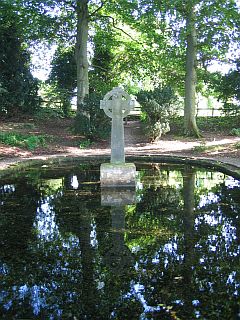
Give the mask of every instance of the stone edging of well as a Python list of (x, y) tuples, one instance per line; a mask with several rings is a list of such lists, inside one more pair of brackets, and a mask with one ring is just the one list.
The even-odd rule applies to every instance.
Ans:
[[(232, 176), (240, 180), (240, 167), (226, 163), (222, 161), (210, 158), (194, 157), (181, 156), (171, 155), (160, 155), (144, 155), (138, 156), (130, 155), (126, 156), (126, 162), (152, 162), (173, 163), (186, 164), (205, 167), (220, 171), (224, 173)], [(97, 155), (93, 156), (78, 156), (74, 157), (70, 156), (48, 156), (44, 157), (20, 160), (15, 161), (9, 165), (6, 169), (0, 169), (0, 177), (7, 176), (32, 166), (43, 166), (58, 165), (75, 164), (80, 161), (84, 162), (88, 161), (93, 162), (102, 162), (100, 161), (109, 162), (111, 157), (104, 155)]]

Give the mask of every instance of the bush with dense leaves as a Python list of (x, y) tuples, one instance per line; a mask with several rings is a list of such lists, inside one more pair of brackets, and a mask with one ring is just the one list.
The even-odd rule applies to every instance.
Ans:
[(11, 4), (2, 2), (0, 5), (0, 71), (1, 69), (0, 78), (0, 115), (9, 116), (15, 115), (21, 113), (34, 113), (40, 106), (40, 100), (37, 94), (38, 92), (38, 82), (32, 75), (30, 71), (30, 55), (26, 49), (22, 38), (21, 29), (18, 23), (18, 15), (14, 12), (14, 8)]
[(38, 147), (44, 147), (46, 144), (46, 136), (41, 135), (35, 136), (37, 135), (26, 135), (15, 132), (5, 133), (7, 132), (1, 132), (0, 135), (0, 143), (7, 145), (26, 148), (30, 150), (34, 150)]
[(230, 132), (231, 135), (240, 137), (240, 128), (233, 128)]
[(165, 134), (170, 131), (170, 127), (169, 123), (171, 118), (176, 115), (180, 105), (177, 96), (171, 87), (158, 87), (153, 90), (149, 91), (140, 91), (137, 96), (137, 100), (140, 103), (143, 114), (142, 118), (145, 129), (147, 135), (151, 141), (155, 141), (161, 137), (161, 135)]
[(240, 56), (233, 61), (231, 63), (233, 67), (228, 71), (228, 73), (223, 75), (219, 72), (210, 73), (208, 76), (210, 81), (210, 86), (215, 92), (218, 98), (223, 104), (222, 111), (227, 116), (240, 116)]
[(109, 117), (107, 117), (103, 110), (100, 109), (100, 100), (104, 97), (98, 93), (91, 93), (89, 96), (85, 97), (84, 102), (81, 107), (81, 109), (78, 113), (75, 119), (75, 132), (82, 134), (86, 137), (92, 141), (99, 139), (103, 139), (109, 136), (111, 128), (111, 122)]

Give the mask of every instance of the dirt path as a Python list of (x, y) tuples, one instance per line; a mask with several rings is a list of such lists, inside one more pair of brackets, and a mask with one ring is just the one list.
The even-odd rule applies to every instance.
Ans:
[[(208, 132), (204, 133), (204, 138), (196, 139), (182, 137), (169, 134), (162, 137), (160, 141), (153, 143), (149, 143), (143, 134), (140, 121), (129, 121), (125, 126), (125, 150), (126, 156), (140, 156), (153, 155), (176, 156), (205, 159), (205, 158), (220, 161), (240, 168), (240, 149), (235, 147), (235, 144), (240, 142), (240, 137), (236, 137)], [(87, 157), (110, 156), (110, 147), (108, 141), (103, 141), (96, 143), (85, 149), (79, 148), (79, 141), (80, 137), (72, 134), (70, 130), (71, 120), (63, 120), (59, 121), (49, 121), (36, 125), (32, 125), (31, 131), (25, 123), (18, 122), (0, 123), (1, 131), (11, 131), (11, 130), (33, 134), (44, 134), (48, 136), (49, 140), (46, 147), (38, 148), (31, 152), (27, 150), (0, 144), (0, 169), (4, 169), (16, 163), (32, 159), (38, 159), (42, 160), (59, 157)]]
[(142, 133), (141, 127), (139, 122), (134, 123), (136, 124), (131, 123), (125, 127), (126, 147), (126, 154), (133, 155), (162, 155), (183, 156), (204, 158), (208, 158), (228, 163), (238, 167), (240, 167), (240, 150), (235, 148), (234, 145), (240, 142), (240, 137), (236, 137), (207, 132), (202, 139), (191, 138), (168, 135), (163, 136), (160, 141), (152, 143), (147, 142)]

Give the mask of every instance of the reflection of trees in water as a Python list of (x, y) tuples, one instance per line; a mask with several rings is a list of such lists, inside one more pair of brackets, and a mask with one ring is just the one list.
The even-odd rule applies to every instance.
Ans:
[[(0, 314), (4, 315), (0, 318), (5, 319), (4, 316), (6, 310), (3, 305), (10, 308), (7, 318), (13, 318), (18, 315), (14, 309), (16, 302), (15, 297), (18, 297), (17, 289), (24, 284), (31, 282), (32, 269), (28, 267), (35, 258), (29, 249), (32, 241), (34, 241), (35, 236), (32, 229), (36, 212), (40, 199), (40, 193), (38, 189), (26, 179), (22, 178), (17, 180), (12, 186), (1, 187), (1, 198), (0, 202), (1, 206), (0, 215), (0, 272), (1, 276), (0, 293), (1, 301)], [(27, 317), (32, 314), (28, 296), (26, 299), (22, 301), (23, 315)], [(6, 192), (2, 192), (4, 188)]]
[(233, 314), (236, 313), (237, 303), (239, 307), (239, 285), (240, 281), (239, 274), (240, 268), (238, 259), (239, 255), (239, 231), (240, 193), (239, 184), (234, 186), (228, 186), (224, 182), (215, 187), (215, 193), (218, 200), (208, 202), (203, 208), (200, 208), (200, 214), (198, 220), (197, 229), (201, 236), (198, 250), (201, 257), (201, 276), (197, 280), (202, 288), (202, 295), (204, 295), (203, 310), (203, 315), (208, 316), (204, 311), (204, 307), (209, 309), (209, 305), (213, 309), (218, 310), (216, 315), (221, 318), (234, 319)]
[[(39, 194), (32, 207), (31, 194), (35, 194), (35, 187), (22, 184), (23, 190), (17, 187), (11, 197), (20, 196), (20, 192), (27, 195), (20, 200), (16, 210), (27, 207), (32, 216), (30, 220), (26, 212), (23, 223), (19, 225), (20, 235), (27, 243), (19, 245), (26, 251), (26, 259), (18, 252), (11, 246), (20, 243), (20, 239), (16, 235), (16, 242), (8, 243), (14, 263), (11, 267), (10, 275), (6, 279), (6, 288), (1, 288), (6, 294), (4, 301), (9, 303), (9, 311), (5, 305), (1, 312), (7, 316), (32, 317), (34, 313), (41, 317), (47, 317), (51, 315), (57, 318), (70, 318), (74, 316), (79, 318), (98, 319), (109, 318), (116, 305), (123, 306), (122, 295), (128, 291), (131, 277), (126, 255), (124, 260), (126, 265), (122, 264), (122, 250), (124, 243), (124, 231), (116, 225), (113, 229), (110, 209), (102, 208), (100, 204), (100, 190), (99, 185), (93, 183), (85, 185), (86, 175), (77, 176), (80, 185), (75, 191), (71, 186), (71, 177), (67, 174), (64, 179), (66, 183), (61, 190), (57, 190), (55, 195), (49, 194), (41, 199)], [(52, 215), (52, 221), (47, 223), (57, 224), (51, 234), (46, 235), (46, 227), (54, 226), (43, 226), (39, 233), (33, 233), (33, 227), (37, 210), (44, 220), (44, 214)], [(109, 261), (109, 248), (113, 249), (114, 257), (110, 259), (113, 263)], [(13, 205), (9, 195), (6, 207)], [(115, 216), (115, 223), (122, 220), (122, 216)], [(22, 262), (22, 267), (17, 266), (16, 259)], [(49, 209), (41, 209), (40, 203)], [(9, 285), (16, 288), (9, 291)], [(117, 266), (121, 266), (121, 270), (116, 271)], [(16, 221), (12, 221), (11, 225), (15, 225)], [(37, 222), (41, 225), (41, 219)]]
[(182, 249), (183, 259), (181, 269), (182, 277), (180, 286), (182, 299), (185, 306), (181, 313), (185, 317), (187, 317), (194, 314), (194, 306), (192, 302), (192, 297), (196, 296), (197, 290), (199, 289), (195, 287), (194, 282), (193, 274), (194, 274), (192, 266), (198, 264), (195, 248), (198, 238), (195, 228), (195, 215), (196, 201), (195, 196), (196, 174), (196, 170), (190, 166), (186, 166), (183, 173), (183, 210), (181, 215), (182, 221), (182, 228), (183, 238)]
[[(217, 195), (213, 201), (208, 201), (200, 206), (200, 197), (196, 171), (188, 166), (184, 171), (177, 172), (178, 183), (169, 185), (164, 181), (165, 173), (154, 185), (149, 183), (142, 193), (140, 203), (127, 209), (126, 214), (123, 208), (105, 208), (100, 206), (100, 189), (98, 183), (85, 183), (91, 180), (88, 175), (75, 173), (78, 183), (78, 187), (72, 188), (72, 174), (66, 174), (61, 190), (54, 191), (49, 188), (42, 197), (39, 193), (39, 185), (32, 185), (27, 180), (10, 193), (3, 196), (5, 202), (1, 206), (2, 220), (0, 238), (1, 244), (7, 247), (9, 252), (1, 251), (1, 258), (11, 269), (4, 273), (5, 287), (1, 286), (1, 290), (8, 292), (3, 301), (13, 301), (9, 311), (1, 310), (6, 316), (14, 318), (14, 316), (32, 318), (34, 309), (38, 313), (38, 317), (46, 318), (51, 315), (57, 318), (80, 318), (103, 319), (111, 318), (128, 319), (138, 319), (143, 311), (143, 303), (139, 296), (143, 297), (149, 307), (163, 305), (161, 309), (152, 309), (152, 317), (164, 319), (174, 319), (174, 311), (180, 319), (194, 319), (199, 312), (199, 318), (214, 319), (220, 318), (229, 319), (231, 311), (236, 303), (237, 282), (239, 284), (238, 244), (240, 203), (239, 187), (227, 187), (222, 183), (214, 186)], [(40, 198), (42, 203), (48, 204), (56, 227), (51, 232), (51, 239), (40, 235), (33, 228), (36, 212)], [(23, 301), (20, 296), (19, 288), (25, 284), (28, 288)], [(140, 289), (132, 289), (135, 283), (141, 285)], [(92, 181), (98, 181), (93, 173)], [(15, 229), (15, 234), (6, 240)], [(201, 193), (209, 192), (202, 188)], [(16, 200), (14, 196), (19, 196), (20, 200)], [(174, 308), (169, 312), (169, 305)], [(225, 202), (230, 198), (230, 203)], [(16, 306), (22, 303), (22, 307)]]
[[(232, 222), (233, 226), (237, 229), (235, 233), (238, 241), (238, 244), (240, 244), (240, 221), (239, 217), (240, 213), (240, 188), (236, 186), (229, 188), (227, 187), (223, 184), (220, 185), (220, 190), (217, 190), (217, 194), (219, 198), (219, 204), (221, 212), (226, 215), (229, 219), (229, 222)], [(233, 232), (233, 230), (228, 230), (229, 233)]]
[[(32, 227), (35, 216), (36, 210), (40, 196), (39, 192), (30, 184), (25, 179), (21, 179), (15, 183), (13, 189), (3, 193), (1, 199), (1, 209), (0, 214), (1, 218), (1, 222), (0, 245), (5, 258), (7, 257), (11, 260), (12, 253), (11, 250), (14, 249), (14, 252), (18, 252), (20, 257), (28, 247), (28, 243), (32, 238), (33, 240)], [(7, 241), (5, 240), (10, 239)]]
[[(162, 186), (146, 188), (143, 192), (141, 203), (137, 205), (134, 214), (128, 214), (127, 225), (131, 232), (127, 237), (128, 244), (135, 252), (136, 260), (140, 262), (138, 266), (139, 281), (144, 287), (143, 293), (148, 305), (153, 306), (163, 305), (166, 311), (168, 306), (173, 306), (173, 310), (180, 318), (189, 319), (197, 316), (209, 319), (223, 318), (229, 319), (234, 311), (236, 300), (237, 284), (239, 280), (235, 274), (234, 270), (239, 270), (237, 255), (237, 239), (231, 236), (231, 246), (226, 245), (226, 229), (235, 228), (236, 224), (233, 219), (229, 219), (229, 214), (221, 210), (221, 196), (212, 203), (207, 201), (204, 207), (198, 207), (200, 197), (196, 179), (196, 170), (187, 166), (183, 172), (182, 191), (173, 187), (165, 187), (164, 181)], [(207, 217), (209, 214), (213, 216), (213, 220), (220, 217), (217, 223), (210, 224)], [(239, 206), (235, 204), (231, 210), (231, 214), (239, 212)], [(145, 226), (145, 234), (139, 234), (142, 226)], [(233, 190), (235, 200), (239, 199)], [(161, 232), (156, 233), (156, 225)], [(214, 207), (213, 211), (208, 211), (210, 207)], [(226, 197), (232, 192), (228, 190)], [(223, 194), (222, 188), (219, 194)], [(172, 199), (169, 203), (167, 199)]]

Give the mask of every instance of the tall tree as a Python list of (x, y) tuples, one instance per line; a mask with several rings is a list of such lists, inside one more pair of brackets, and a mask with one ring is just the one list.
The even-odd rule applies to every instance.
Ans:
[(139, 0), (139, 26), (149, 37), (150, 41), (153, 41), (153, 48), (156, 43), (157, 37), (167, 35), (168, 39), (166, 46), (165, 54), (159, 55), (159, 66), (165, 70), (165, 74), (161, 74), (166, 81), (170, 81), (170, 84), (177, 86), (180, 93), (184, 93), (185, 101), (185, 119), (184, 124), (186, 134), (199, 136), (199, 132), (196, 124), (195, 107), (195, 93), (199, 88), (198, 84), (200, 83), (205, 70), (212, 60), (223, 60), (225, 57), (231, 42), (239, 43), (240, 28), (239, 27), (240, 23), (239, 10), (237, 6), (237, 1), (231, 0), (224, 1), (220, 0), (216, 1), (212, 0), (207, 1), (199, 0), (170, 1), (158, 2), (150, 0), (148, 2)]
[[(211, 0), (207, 1), (199, 0), (175, 0), (160, 2), (153, 0), (128, 1), (124, 0), (118, 1), (112, 0), (108, 1), (70, 0), (11, 0), (24, 5), (22, 10), (24, 19), (28, 18), (36, 22), (36, 26), (32, 23), (35, 33), (28, 29), (28, 33), (32, 33), (32, 39), (38, 33), (40, 38), (44, 34), (55, 41), (58, 39), (76, 45), (78, 101), (78, 109), (80, 116), (83, 111), (81, 107), (84, 97), (89, 91), (87, 45), (89, 41), (89, 31), (97, 20), (98, 28), (110, 24), (116, 29), (123, 29), (119, 35), (118, 41), (122, 44), (114, 53), (120, 59), (115, 59), (118, 72), (127, 78), (131, 73), (138, 83), (147, 76), (154, 82), (164, 84), (168, 82), (177, 88), (181, 94), (185, 94), (185, 132), (190, 135), (200, 135), (196, 125), (195, 106), (195, 94), (205, 68), (213, 60), (224, 58), (231, 41), (238, 42), (240, 23), (239, 12), (235, 0)], [(129, 42), (123, 42), (123, 35), (130, 33)], [(128, 31), (134, 29), (134, 34)], [(112, 50), (111, 43), (108, 50)]]
[[(206, 70), (208, 65), (214, 60), (224, 59), (226, 54), (229, 49), (230, 43), (237, 40), (240, 30), (238, 26), (239, 16), (236, 1), (232, 0), (224, 1), (220, 0), (216, 1), (207, 1), (192, 0), (190, 1), (183, 1), (181, 5), (176, 6), (176, 9), (185, 21), (185, 33), (186, 53), (185, 86), (184, 124), (184, 130), (187, 135), (194, 135), (199, 137), (200, 135), (196, 122), (196, 91), (201, 80), (198, 70)], [(197, 74), (199, 78), (197, 82)]]
[[(78, 115), (85, 116), (83, 105), (84, 98), (89, 92), (89, 81), (88, 77), (89, 67), (88, 56), (89, 32), (90, 26), (94, 32), (94, 23), (101, 20), (100, 24), (106, 25), (106, 23), (112, 24), (117, 29), (117, 21), (109, 14), (109, 10), (117, 9), (110, 4), (116, 4), (114, 0), (110, 1), (106, 3), (102, 1), (76, 0), (71, 0), (67, 1), (63, 0), (58, 1), (56, 0), (12, 0), (17, 2), (19, 6), (19, 10), (22, 11), (22, 20), (30, 19), (38, 24), (38, 31), (35, 27), (35, 34), (26, 28), (26, 32), (30, 34), (30, 38), (34, 39), (38, 37), (39, 39), (44, 38), (48, 38), (48, 41), (64, 43), (69, 45), (74, 43), (75, 47), (75, 53), (77, 73), (77, 107)], [(120, 7), (121, 7), (128, 2), (124, 0)], [(104, 7), (104, 14), (100, 13)], [(22, 3), (22, 9), (20, 8)]]

